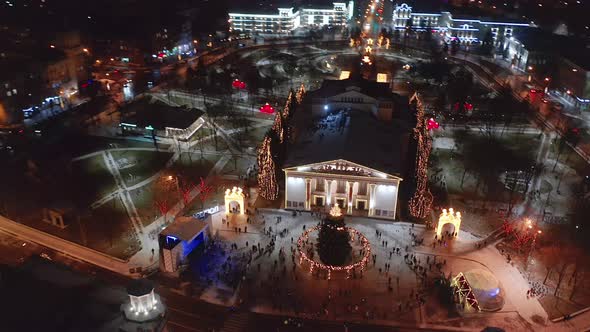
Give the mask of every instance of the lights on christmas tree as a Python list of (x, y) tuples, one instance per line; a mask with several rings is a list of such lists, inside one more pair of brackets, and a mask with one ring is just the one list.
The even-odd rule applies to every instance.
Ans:
[(293, 92), (291, 91), (288, 96), (284, 107), (282, 113), (282, 115), (284, 119), (288, 119), (291, 113), (291, 106), (293, 102)]
[(280, 143), (283, 143), (284, 139), (284, 132), (283, 119), (281, 113), (277, 112), (275, 115), (275, 119), (272, 128), (272, 129), (276, 134), (278, 138), (279, 136)]
[(430, 210), (433, 201), (433, 197), (428, 187), (428, 177), (427, 173), (429, 156), (432, 148), (432, 140), (428, 133), (428, 129), (424, 115), (424, 106), (418, 93), (415, 93), (410, 100), (410, 103), (416, 102), (416, 113), (417, 123), (414, 129), (414, 136), (417, 141), (416, 166), (415, 174), (416, 182), (416, 190), (409, 203), (409, 210), (411, 215), (417, 218), (425, 218)]
[(299, 105), (302, 102), (305, 95), (305, 88), (303, 83), (302, 83), (299, 88), (296, 94), (296, 100)]
[(330, 209), (329, 214), (329, 215), (336, 218), (337, 217), (341, 217), (342, 215), (340, 207), (339, 208), (338, 204), (334, 204), (334, 206)]
[(271, 138), (267, 135), (258, 151), (257, 162), (259, 171), (257, 179), (258, 181), (258, 191), (259, 195), (268, 200), (272, 201), (278, 199), (278, 187), (276, 173), (276, 166), (271, 151)]

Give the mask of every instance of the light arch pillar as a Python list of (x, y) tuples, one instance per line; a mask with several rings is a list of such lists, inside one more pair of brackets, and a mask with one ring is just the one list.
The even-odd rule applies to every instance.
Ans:
[(231, 189), (227, 189), (225, 192), (225, 198), (224, 196), (225, 204), (226, 214), (230, 214), (230, 203), (234, 201), (238, 203), (239, 207), (240, 214), (244, 214), (244, 213), (246, 209), (246, 203), (245, 196), (242, 190), (243, 189), (238, 187), (234, 187)]
[(436, 234), (440, 239), (441, 235), (443, 226), (447, 224), (452, 224), (454, 227), (454, 232), (458, 238), (459, 235), (462, 217), (460, 212), (455, 212), (452, 207), (449, 210), (443, 209), (438, 222)]

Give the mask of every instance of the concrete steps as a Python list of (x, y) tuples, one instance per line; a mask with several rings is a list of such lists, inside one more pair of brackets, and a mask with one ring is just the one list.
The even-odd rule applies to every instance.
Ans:
[(225, 321), (223, 326), (220, 331), (223, 332), (240, 332), (245, 331), (248, 324), (250, 312), (238, 312), (230, 315)]

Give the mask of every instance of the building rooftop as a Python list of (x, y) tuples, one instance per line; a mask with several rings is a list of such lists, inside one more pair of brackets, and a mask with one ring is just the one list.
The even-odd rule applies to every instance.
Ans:
[(347, 91), (356, 87), (359, 92), (363, 94), (379, 100), (400, 100), (399, 95), (392, 92), (389, 83), (381, 83), (360, 78), (355, 78), (353, 74), (351, 74), (351, 78), (340, 80), (324, 80), (320, 88), (316, 90), (309, 92), (306, 97), (315, 98), (319, 98), (330, 97)]
[(293, 8), (295, 12), (300, 9), (333, 9), (333, 2), (339, 2), (348, 4), (348, 1), (329, 0), (311, 1), (290, 1), (286, 0), (276, 1), (263, 0), (259, 1), (250, 1), (234, 0), (229, 7), (229, 13), (256, 14), (263, 14), (278, 15), (278, 8)]
[(148, 294), (150, 294), (154, 288), (154, 286), (153, 282), (147, 279), (135, 279), (130, 282), (130, 283), (127, 288), (127, 293), (130, 295), (139, 297)]
[(189, 217), (183, 216), (175, 219), (174, 222), (167, 226), (160, 234), (164, 236), (170, 236), (179, 239), (183, 241), (190, 241), (205, 229), (206, 229), (208, 225), (206, 222), (193, 217)]
[(399, 176), (404, 173), (407, 145), (410, 131), (402, 120), (389, 123), (380, 121), (367, 112), (356, 110), (335, 110), (325, 117), (318, 119), (307, 118), (299, 123), (296, 142), (291, 148), (284, 168), (316, 163), (325, 161), (341, 159), (369, 167), (388, 174)]
[(583, 40), (572, 37), (554, 34), (552, 32), (543, 30), (538, 29), (526, 29), (515, 33), (515, 37), (519, 42), (523, 44), (528, 51), (553, 53), (567, 59), (586, 70), (590, 70), (590, 44)]
[(203, 115), (203, 111), (196, 109), (188, 109), (181, 107), (172, 107), (160, 101), (154, 100), (149, 97), (143, 97), (123, 107), (121, 113), (123, 118), (122, 122), (133, 124), (139, 127), (146, 127), (151, 126), (157, 130), (163, 130), (167, 127), (181, 129), (187, 128)]

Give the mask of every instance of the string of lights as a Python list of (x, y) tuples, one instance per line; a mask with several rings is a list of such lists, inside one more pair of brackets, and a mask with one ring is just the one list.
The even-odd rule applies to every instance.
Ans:
[(432, 147), (432, 141), (427, 128), (423, 103), (419, 94), (415, 93), (410, 100), (410, 103), (416, 101), (416, 113), (417, 123), (414, 129), (414, 136), (417, 141), (416, 168), (415, 176), (416, 180), (416, 190), (409, 203), (409, 211), (411, 215), (417, 218), (425, 218), (430, 210), (433, 201), (433, 197), (428, 186), (428, 177), (427, 173), (428, 167), (428, 162)]
[(351, 239), (359, 239), (361, 243), (363, 252), (364, 252), (362, 259), (352, 264), (340, 266), (329, 265), (318, 262), (310, 258), (305, 251), (305, 244), (309, 238), (309, 234), (316, 231), (319, 231), (320, 226), (315, 226), (305, 231), (299, 238), (297, 242), (297, 247), (300, 257), (299, 265), (300, 265), (304, 262), (310, 263), (310, 273), (313, 273), (314, 269), (320, 269), (328, 272), (328, 279), (331, 279), (331, 271), (347, 271), (347, 278), (349, 278), (352, 271), (358, 270), (362, 272), (370, 260), (371, 254), (370, 242), (364, 235), (355, 229), (346, 227), (341, 231), (349, 231)]
[(305, 89), (304, 84), (302, 83), (299, 88), (296, 94), (296, 100), (299, 105), (302, 102), (306, 92)]
[(258, 169), (259, 169), (257, 178), (258, 182), (258, 191), (259, 195), (268, 200), (275, 201), (278, 197), (278, 187), (276, 173), (276, 166), (271, 151), (271, 138), (267, 136), (263, 139), (263, 143), (258, 151), (257, 159)]
[(288, 119), (290, 115), (291, 108), (293, 95), (293, 91), (291, 91), (288, 96), (287, 100), (283, 109), (282, 115), (284, 119)]
[(273, 124), (272, 129), (276, 134), (278, 138), (279, 136), (280, 143), (283, 143), (284, 139), (284, 131), (283, 120), (282, 116), (278, 111), (275, 115), (274, 123)]

